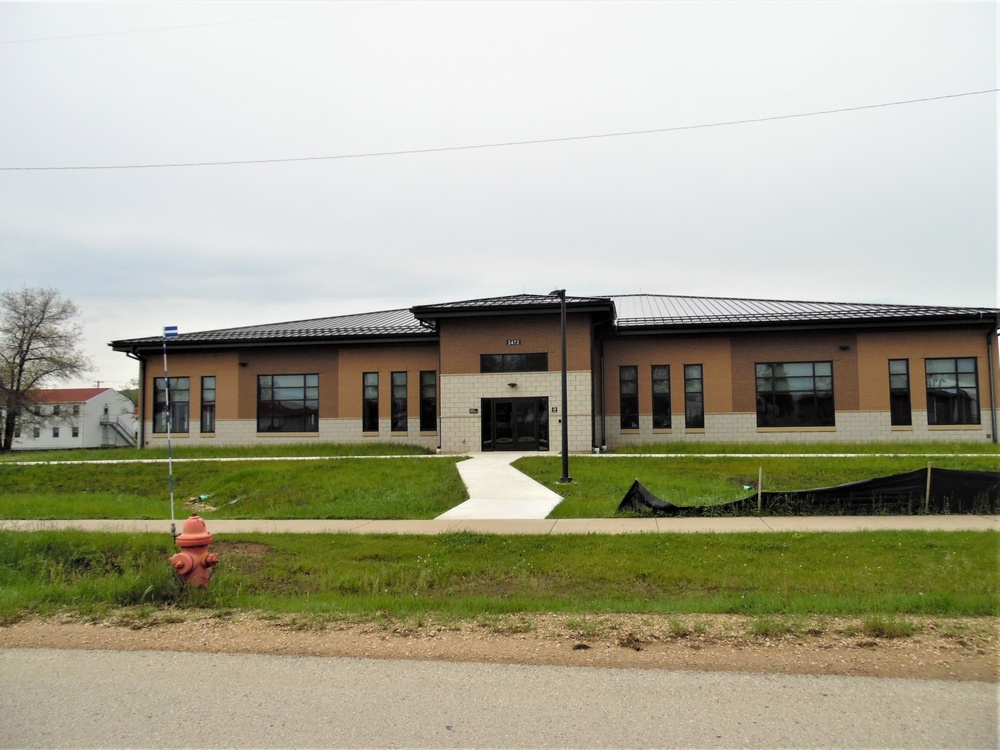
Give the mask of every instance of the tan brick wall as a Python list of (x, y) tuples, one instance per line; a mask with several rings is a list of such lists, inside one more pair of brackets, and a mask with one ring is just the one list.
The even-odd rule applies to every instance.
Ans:
[(859, 407), (857, 349), (856, 333), (849, 331), (814, 331), (810, 332), (789, 332), (734, 335), (732, 341), (733, 391), (733, 411), (756, 414), (756, 397), (755, 364), (766, 362), (788, 362), (833, 361), (834, 403), (838, 415), (845, 411), (856, 411)]
[[(506, 315), (441, 321), (441, 369), (443, 374), (479, 373), (481, 354), (499, 354), (547, 352), (549, 371), (561, 370), (561, 328), (559, 314), (542, 315)], [(567, 370), (590, 370), (591, 328), (589, 315), (571, 314), (567, 316)], [(509, 345), (508, 341), (520, 341), (519, 345)]]
[(639, 386), (639, 414), (649, 415), (652, 411), (652, 365), (670, 365), (672, 423), (677, 424), (676, 414), (680, 414), (680, 424), (684, 423), (684, 365), (703, 364), (705, 413), (726, 413), (732, 411), (731, 355), (729, 338), (725, 336), (693, 338), (679, 336), (666, 338), (644, 337), (625, 337), (605, 342), (605, 364), (607, 411), (615, 414), (615, 425), (619, 424), (618, 415), (620, 411), (619, 366), (638, 366)]
[(384, 346), (344, 346), (340, 348), (339, 389), (340, 418), (362, 420), (363, 372), (379, 372), (379, 418), (389, 419), (391, 411), (391, 373), (395, 371), (407, 371), (407, 402), (408, 422), (419, 422), (419, 376), (421, 371), (439, 371), (439, 358), (436, 344)]

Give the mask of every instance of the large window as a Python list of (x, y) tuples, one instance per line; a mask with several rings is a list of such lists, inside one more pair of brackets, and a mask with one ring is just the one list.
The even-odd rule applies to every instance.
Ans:
[(407, 432), (407, 372), (392, 372), (391, 377), (392, 390), (391, 409), (391, 430), (394, 432)]
[(671, 426), (670, 365), (652, 365), (652, 425), (654, 429), (667, 429)]
[(788, 363), (757, 363), (756, 368), (757, 419), (758, 427), (791, 427), (834, 426), (835, 420), (832, 362), (792, 362)]
[(975, 357), (927, 359), (925, 363), (926, 371), (927, 405), (928, 425), (947, 425), (980, 424), (980, 416), (978, 392), (977, 361)]
[(201, 408), (200, 433), (215, 433), (216, 388), (216, 380), (215, 376), (206, 376), (201, 378)]
[(620, 366), (619, 370), (620, 392), (620, 426), (622, 430), (639, 429), (638, 366)]
[(890, 401), (890, 410), (891, 426), (907, 426), (912, 425), (912, 418), (910, 388), (909, 363), (908, 359), (893, 359), (888, 361), (889, 373)]
[(684, 366), (685, 396), (685, 427), (689, 429), (700, 429), (705, 427), (704, 414), (704, 393), (703, 366), (699, 364)]
[(548, 371), (548, 355), (545, 351), (540, 353), (524, 353), (484, 354), (480, 355), (482, 373), (533, 372)]
[(257, 432), (318, 432), (319, 392), (319, 383), (318, 374), (295, 374), (291, 375), (258, 375)]
[(434, 432), (438, 429), (436, 415), (437, 409), (437, 387), (435, 371), (421, 371), (420, 376), (420, 432)]
[(189, 428), (190, 402), (190, 377), (170, 377), (168, 395), (166, 378), (154, 378), (153, 433), (166, 433), (168, 429), (168, 416), (167, 410), (169, 394), (170, 428), (170, 432), (179, 433), (187, 433)]
[(379, 385), (379, 374), (375, 372), (365, 372), (363, 378), (362, 431), (375, 433), (379, 432), (379, 411), (378, 407)]

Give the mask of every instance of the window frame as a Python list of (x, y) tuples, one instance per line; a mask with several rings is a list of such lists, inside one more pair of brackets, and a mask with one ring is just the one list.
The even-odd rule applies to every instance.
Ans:
[[(153, 390), (153, 399), (152, 430), (154, 434), (183, 434), (189, 432), (190, 422), (190, 376), (171, 376), (168, 383), (164, 377), (154, 377)], [(182, 380), (186, 387), (180, 388)], [(184, 398), (180, 398), (180, 394), (184, 394)], [(169, 405), (169, 414), (166, 410)]]
[(390, 432), (404, 433), (408, 431), (408, 416), (407, 412), (408, 406), (408, 371), (392, 371), (390, 377)]
[[(672, 429), (672, 414), (670, 372), (670, 365), (651, 365), (651, 374), (652, 416), (652, 429)], [(662, 388), (665, 383), (666, 390), (658, 393), (657, 388), (658, 384)], [(658, 376), (657, 370), (661, 371)]]
[(427, 371), (420, 371), (419, 421), (419, 428), (421, 432), (437, 432), (437, 373), (434, 369)]
[[(637, 365), (619, 365), (619, 422), (621, 430), (636, 430), (640, 429), (639, 392), (639, 378)], [(624, 376), (628, 373), (629, 377)]]
[[(201, 376), (200, 428), (200, 433), (205, 434), (214, 434), (216, 431), (216, 406), (217, 384), (216, 376)], [(208, 381), (211, 381), (211, 386), (208, 385)], [(211, 395), (210, 399), (208, 396), (209, 392)]]
[(362, 432), (369, 433), (379, 433), (379, 372), (362, 372)]
[(704, 390), (704, 365), (700, 364), (684, 364), (684, 371), (685, 424), (685, 429), (704, 429), (705, 425)]
[[(982, 410), (980, 402), (978, 379), (978, 356), (961, 357), (929, 358), (924, 359), (927, 417), (928, 426), (935, 427), (964, 426), (980, 426), (982, 422)], [(940, 383), (936, 385), (932, 394), (931, 381), (932, 375), (939, 378), (950, 376), (954, 376), (954, 384)], [(950, 370), (937, 370), (933, 372), (928, 368), (931, 363), (949, 363), (953, 363)], [(953, 419), (945, 422), (939, 418), (945, 409), (953, 412)], [(959, 400), (960, 391), (968, 397), (965, 409), (961, 409), (962, 404)], [(962, 385), (963, 375), (967, 383), (970, 378), (973, 385)], [(947, 394), (952, 388), (956, 393)], [(951, 399), (946, 399), (945, 395), (952, 395)], [(966, 369), (962, 369), (962, 364), (967, 364)]]
[[(813, 361), (784, 361), (756, 362), (754, 368), (756, 401), (757, 409), (757, 425), (758, 429), (773, 428), (783, 429), (796, 428), (827, 428), (836, 426), (835, 389), (835, 374), (832, 360), (817, 360)], [(776, 381), (785, 381), (786, 385), (795, 385), (800, 387), (773, 388)], [(791, 373), (785, 372), (775, 376), (776, 368), (794, 368)], [(801, 408), (807, 399), (811, 399), (812, 409), (808, 411)], [(762, 392), (761, 381), (769, 381), (772, 387)], [(798, 370), (808, 364), (811, 374), (804, 374)], [(829, 380), (829, 387), (820, 387), (819, 380)], [(812, 381), (811, 389), (803, 387), (807, 379)], [(770, 374), (764, 373), (761, 368), (770, 368)], [(778, 403), (779, 396), (786, 409)]]
[(497, 354), (480, 354), (480, 373), (484, 374), (495, 373), (534, 372), (549, 372), (548, 352), (509, 352)]
[[(912, 397), (909, 359), (897, 359), (888, 359), (890, 414), (890, 426), (912, 426)], [(894, 373), (894, 364), (897, 368)]]
[(277, 373), (277, 374), (257, 374), (257, 402), (256, 422), (257, 432), (261, 434), (288, 434), (319, 433), (319, 373)]

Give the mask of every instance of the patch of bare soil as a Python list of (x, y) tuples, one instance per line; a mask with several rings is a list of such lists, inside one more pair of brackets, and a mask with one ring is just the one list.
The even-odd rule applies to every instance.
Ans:
[(773, 619), (715, 615), (534, 615), (495, 617), (438, 623), (426, 619), (365, 621), (297, 616), (270, 617), (242, 614), (223, 616), (148, 609), (123, 611), (97, 622), (69, 616), (26, 620), (0, 627), (0, 648), (40, 648), (183, 651), (462, 661), (625, 668), (641, 668), (894, 677), (997, 682), (1000, 671), (999, 618), (902, 618), (873, 624), (870, 619), (832, 618)]

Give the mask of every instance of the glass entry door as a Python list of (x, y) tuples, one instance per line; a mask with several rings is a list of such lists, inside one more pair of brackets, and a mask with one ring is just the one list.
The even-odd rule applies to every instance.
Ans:
[(549, 447), (548, 422), (548, 397), (533, 397), (531, 398), (502, 398), (481, 400), (482, 451), (547, 451)]

